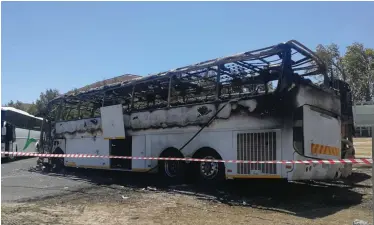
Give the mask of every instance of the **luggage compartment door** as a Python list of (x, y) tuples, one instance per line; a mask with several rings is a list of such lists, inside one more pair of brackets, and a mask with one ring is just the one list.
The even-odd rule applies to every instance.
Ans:
[(103, 107), (100, 108), (101, 112), (101, 121), (103, 134), (103, 138), (111, 140), (112, 139), (125, 139), (125, 131), (123, 115), (123, 109), (121, 104), (117, 105), (115, 105)]
[(324, 111), (314, 107), (305, 105), (303, 106), (304, 128), (304, 146), (306, 155), (308, 156), (327, 159), (335, 159), (340, 158), (341, 144), (341, 129), (340, 120)]

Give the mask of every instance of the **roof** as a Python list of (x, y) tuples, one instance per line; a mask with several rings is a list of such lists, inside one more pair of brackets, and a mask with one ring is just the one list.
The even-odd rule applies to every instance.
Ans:
[[(300, 43), (292, 39), (291, 41), (252, 51), (249, 51), (225, 57), (218, 58), (167, 71), (146, 76), (139, 76), (135, 78), (98, 87), (72, 94), (66, 94), (53, 99), (50, 104), (60, 99), (76, 99), (94, 95), (98, 93), (131, 87), (142, 83), (151, 81), (151, 82), (162, 79), (164, 80), (177, 74), (184, 74), (187, 76), (200, 76), (201, 79), (203, 73), (208, 71), (213, 67), (232, 63), (232, 64), (236, 63), (243, 68), (254, 70), (258, 75), (263, 67), (269, 68), (273, 66), (279, 66), (276, 61), (281, 60), (285, 47), (291, 48), (295, 53), (299, 53), (303, 58), (296, 60), (293, 65), (294, 70), (298, 72), (303, 71), (310, 71), (305, 73), (311, 75), (325, 73), (324, 63), (310, 50)], [(257, 63), (250, 64), (245, 61), (252, 61), (257, 59)], [(274, 60), (273, 56), (279, 56), (279, 59)], [(312, 65), (305, 65), (305, 64), (313, 62)], [(261, 69), (256, 70), (260, 65)], [(230, 70), (229, 68), (225, 68), (225, 70)], [(221, 72), (226, 74), (229, 72)], [(163, 86), (167, 88), (167, 84)]]
[(77, 89), (76, 90), (72, 90), (64, 94), (66, 95), (70, 95), (75, 93), (75, 91), (82, 92), (88, 91), (88, 90), (96, 88), (99, 88), (106, 85), (110, 85), (115, 83), (126, 82), (132, 80), (136, 78), (140, 78), (141, 76), (139, 75), (129, 74), (126, 74), (107, 79), (93, 83)]
[(20, 114), (30, 117), (37, 118), (35, 119), (43, 120), (43, 118), (39, 117), (37, 117), (26, 112), (22, 110), (17, 109), (13, 107), (3, 107), (2, 105), (1, 110), (4, 111), (9, 111)]

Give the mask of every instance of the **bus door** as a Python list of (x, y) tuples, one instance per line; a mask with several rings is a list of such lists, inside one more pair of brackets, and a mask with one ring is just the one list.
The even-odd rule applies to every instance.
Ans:
[(1, 150), (4, 151), (8, 151), (12, 152), (13, 150), (13, 143), (15, 140), (15, 127), (10, 124), (11, 123), (3, 122), (1, 129)]
[[(1, 121), (1, 152), (5, 152), (6, 134), (6, 130), (5, 121)], [(2, 158), (4, 157), (8, 157), (4, 154), (2, 154)]]
[[(132, 137), (126, 137), (125, 130), (123, 114), (123, 109), (121, 104), (118, 105), (114, 105), (103, 107), (101, 109), (101, 118), (102, 130), (104, 139), (109, 140), (109, 151), (110, 155), (117, 156), (132, 156)], [(127, 169), (131, 170), (131, 159), (116, 159), (110, 158), (110, 168)]]

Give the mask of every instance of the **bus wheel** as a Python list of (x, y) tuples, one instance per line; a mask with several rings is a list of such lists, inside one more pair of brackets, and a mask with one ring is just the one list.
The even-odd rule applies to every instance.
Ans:
[(53, 168), (51, 168), (53, 172), (60, 172), (64, 165), (64, 159), (62, 158), (53, 158), (51, 159), (52, 167)]
[[(225, 168), (224, 163), (220, 162), (197, 162), (195, 165), (195, 171), (197, 172), (198, 176), (200, 182), (205, 183), (217, 183), (223, 181), (225, 177)], [(217, 152), (212, 149), (207, 149), (200, 151), (196, 157), (196, 158), (214, 160), (214, 159), (218, 160), (222, 160), (220, 156)]]
[[(183, 178), (185, 167), (185, 163), (184, 161), (176, 160), (159, 160), (158, 164), (159, 168), (159, 172), (162, 177), (168, 179), (166, 180), (175, 181), (179, 181)], [(177, 152), (179, 150), (175, 149), (167, 149), (162, 153), (160, 157), (162, 157), (183, 158), (183, 155)]]
[[(56, 158), (58, 157), (54, 157), (52, 158), (51, 159), (51, 170), (54, 172), (59, 172), (63, 169), (64, 165), (64, 159), (63, 157), (59, 158), (61, 157)], [(59, 148), (57, 148), (54, 152), (54, 154), (64, 154), (64, 152)]]

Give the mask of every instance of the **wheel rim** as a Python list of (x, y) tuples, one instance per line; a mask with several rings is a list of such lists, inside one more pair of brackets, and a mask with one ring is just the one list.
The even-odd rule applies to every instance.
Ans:
[(164, 164), (164, 168), (165, 172), (168, 177), (176, 177), (178, 175), (179, 163), (178, 161), (165, 161)]
[(64, 158), (57, 158), (53, 163), (52, 168), (56, 169), (57, 168), (62, 167), (64, 164)]
[[(200, 165), (200, 174), (206, 179), (214, 179), (217, 175), (219, 171), (219, 164), (216, 162), (201, 162)], [(211, 156), (206, 156), (208, 157), (204, 157), (204, 159), (215, 159), (215, 158)]]

